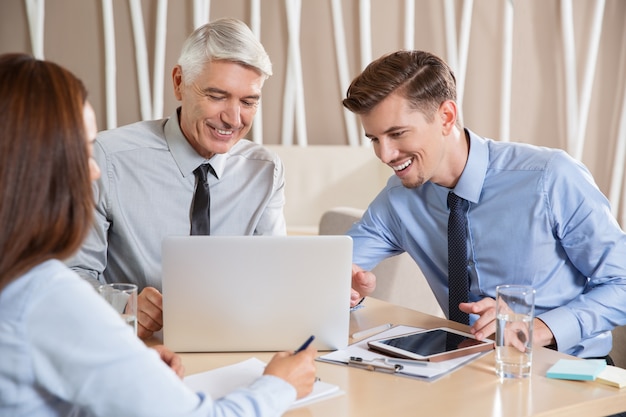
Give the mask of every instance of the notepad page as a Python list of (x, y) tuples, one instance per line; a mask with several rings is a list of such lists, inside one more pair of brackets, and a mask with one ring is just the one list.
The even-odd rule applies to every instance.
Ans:
[(604, 370), (600, 372), (596, 378), (596, 381), (612, 386), (616, 387), (620, 389), (626, 387), (626, 369), (608, 365)]
[[(267, 364), (257, 358), (251, 358), (235, 364), (188, 376), (184, 378), (184, 382), (189, 388), (195, 392), (200, 391), (206, 393), (215, 399), (220, 398), (243, 386), (248, 386), (262, 375), (266, 365)], [(314, 385), (312, 393), (305, 397), (294, 402), (290, 409), (299, 407), (333, 395), (341, 393), (341, 389), (337, 386), (324, 381), (317, 381)]]

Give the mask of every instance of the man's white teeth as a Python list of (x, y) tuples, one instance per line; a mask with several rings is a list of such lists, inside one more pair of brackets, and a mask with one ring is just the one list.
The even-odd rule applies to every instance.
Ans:
[(216, 129), (219, 134), (224, 135), (228, 135), (232, 134), (232, 130), (226, 130)]
[(406, 168), (410, 165), (411, 165), (412, 161), (411, 158), (404, 163), (400, 165), (392, 167), (396, 171), (400, 171)]

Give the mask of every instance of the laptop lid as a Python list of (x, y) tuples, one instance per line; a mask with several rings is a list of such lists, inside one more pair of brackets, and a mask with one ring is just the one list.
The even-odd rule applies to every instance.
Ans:
[(334, 350), (346, 347), (348, 342), (350, 310), (349, 305), (352, 257), (352, 239), (347, 236), (317, 236), (173, 236), (165, 238), (162, 245), (163, 334), (164, 342), (170, 349), (179, 352), (282, 351), (296, 349), (311, 335), (315, 335), (314, 346), (319, 350)]

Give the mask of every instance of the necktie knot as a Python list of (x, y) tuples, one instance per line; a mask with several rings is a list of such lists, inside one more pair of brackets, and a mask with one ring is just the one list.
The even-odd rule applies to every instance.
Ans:
[(448, 206), (450, 210), (450, 212), (454, 211), (457, 212), (461, 211), (462, 213), (466, 212), (466, 200), (461, 197), (457, 195), (453, 192), (449, 192), (447, 202), (448, 200)]
[(215, 175), (215, 172), (212, 167), (209, 163), (204, 163), (200, 165), (193, 171), (199, 183), (206, 184), (207, 184), (207, 180), (208, 174), (209, 172)]

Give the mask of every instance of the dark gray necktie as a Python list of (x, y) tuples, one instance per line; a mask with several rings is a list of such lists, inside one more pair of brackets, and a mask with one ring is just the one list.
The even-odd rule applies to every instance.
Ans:
[(469, 318), (468, 314), (460, 311), (458, 307), (460, 303), (468, 301), (469, 287), (469, 276), (467, 268), (467, 222), (466, 215), (469, 205), (464, 199), (449, 191), (448, 198), (448, 204), (450, 211), (448, 223), (448, 259), (449, 289), (449, 319), (464, 324), (469, 324)]
[(215, 174), (210, 164), (206, 163), (201, 165), (193, 171), (197, 179), (196, 184), (196, 189), (192, 205), (191, 220), (191, 235), (210, 235), (210, 192), (207, 177), (208, 172)]

